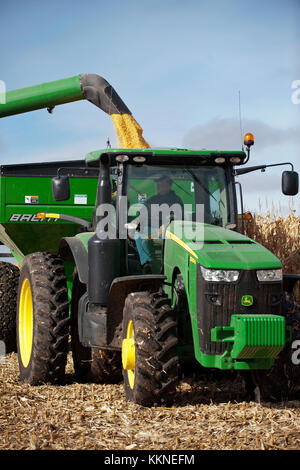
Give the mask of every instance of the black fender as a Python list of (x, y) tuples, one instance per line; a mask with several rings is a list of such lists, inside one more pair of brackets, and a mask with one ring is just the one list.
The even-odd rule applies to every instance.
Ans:
[(126, 298), (130, 293), (146, 291), (151, 292), (157, 292), (163, 285), (166, 279), (166, 275), (135, 275), (131, 276), (127, 276), (115, 278), (110, 287), (108, 308), (107, 313), (107, 345), (113, 348), (121, 349), (122, 339), (122, 330), (123, 310)]
[(79, 279), (81, 283), (86, 284), (88, 283), (88, 253), (83, 243), (79, 238), (75, 237), (65, 237), (61, 239), (59, 247), (59, 255), (63, 260), (68, 261), (75, 261)]

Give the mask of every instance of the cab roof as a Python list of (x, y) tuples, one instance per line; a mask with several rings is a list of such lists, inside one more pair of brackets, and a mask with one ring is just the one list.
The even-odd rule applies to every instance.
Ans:
[[(205, 149), (197, 150), (193, 150), (181, 148), (172, 148), (168, 149), (164, 148), (123, 149), (109, 149), (105, 149), (93, 151), (87, 154), (86, 159), (86, 164), (89, 166), (98, 166), (102, 156), (109, 156), (110, 164), (112, 167), (118, 163), (117, 157), (126, 155), (128, 158), (127, 163), (138, 163), (133, 159), (140, 156), (145, 158), (144, 164), (183, 165), (188, 163), (198, 165), (210, 164), (211, 165), (230, 164), (235, 166), (243, 164), (246, 159), (246, 153), (243, 151), (231, 151), (209, 150)], [(224, 161), (218, 161), (219, 158), (224, 159)]]

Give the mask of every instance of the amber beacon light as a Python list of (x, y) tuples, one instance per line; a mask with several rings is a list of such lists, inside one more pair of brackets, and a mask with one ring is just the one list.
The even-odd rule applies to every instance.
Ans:
[(244, 137), (244, 145), (246, 146), (247, 156), (246, 161), (245, 159), (244, 164), (248, 162), (250, 158), (250, 149), (254, 144), (254, 137), (252, 133), (246, 133)]
[(247, 133), (246, 135), (245, 133), (244, 140), (244, 145), (248, 147), (250, 147), (254, 145), (254, 137), (252, 133)]

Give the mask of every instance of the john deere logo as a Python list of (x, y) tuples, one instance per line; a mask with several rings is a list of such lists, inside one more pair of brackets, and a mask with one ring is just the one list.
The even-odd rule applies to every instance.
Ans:
[(243, 296), (241, 301), (242, 305), (247, 307), (252, 306), (254, 301), (253, 296), (249, 295), (244, 295), (246, 296)]

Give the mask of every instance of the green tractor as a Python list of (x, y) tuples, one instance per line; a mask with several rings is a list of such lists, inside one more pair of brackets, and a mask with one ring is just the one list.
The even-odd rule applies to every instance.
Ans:
[[(241, 372), (250, 388), (259, 387), (264, 398), (300, 398), (300, 368), (293, 348), (299, 338), (299, 313), (295, 313), (291, 299), (294, 286), (300, 276), (283, 274), (280, 260), (267, 249), (238, 232), (239, 218), (236, 176), (271, 166), (243, 167), (249, 160), (253, 136), (247, 133), (245, 140), (246, 151), (222, 151), (174, 149), (105, 149), (89, 153), (85, 160), (1, 166), (0, 239), (10, 250), (19, 265), (16, 320), (17, 344), (21, 380), (33, 384), (63, 382), (70, 338), (75, 372), (78, 380), (117, 383), (123, 378), (127, 400), (146, 406), (172, 403), (176, 390), (180, 368), (197, 363), (201, 368)], [(85, 75), (70, 79), (8, 93), (7, 104), (0, 106), (0, 117), (46, 107), (52, 110), (57, 104), (87, 98), (106, 112), (131, 113), (103, 78)], [(283, 173), (282, 190), (287, 195), (298, 194), (298, 174), (292, 169)], [(1, 303), (0, 320), (8, 311)], [(156, 217), (156, 225), (149, 218), (149, 212)], [(2, 340), (7, 340), (3, 329)]]

